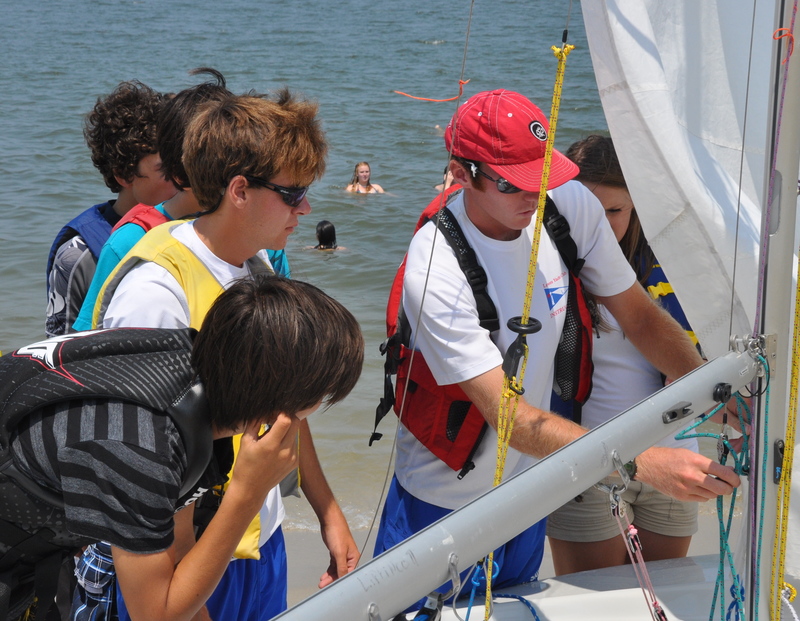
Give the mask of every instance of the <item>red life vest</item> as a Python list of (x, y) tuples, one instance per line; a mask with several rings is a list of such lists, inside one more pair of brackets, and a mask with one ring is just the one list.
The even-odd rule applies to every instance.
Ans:
[(155, 207), (142, 204), (138, 204), (123, 216), (117, 224), (113, 227), (112, 232), (115, 231), (125, 224), (132, 222), (143, 228), (146, 232), (159, 225), (169, 221), (169, 218), (156, 209)]
[[(376, 410), (375, 427), (368, 444), (382, 438), (376, 427), (392, 407), (405, 426), (422, 444), (463, 478), (474, 466), (472, 459), (489, 425), (458, 384), (438, 385), (420, 351), (409, 350), (410, 328), (402, 310), (402, 292), (407, 255), (400, 265), (393, 281), (387, 306), (387, 340), (380, 346), (381, 353), (386, 356), (384, 394)], [(577, 248), (569, 233), (569, 224), (559, 212), (552, 200), (548, 198), (545, 213), (545, 227), (556, 245), (571, 275), (565, 323), (556, 356), (555, 383), (563, 400), (583, 404), (590, 394), (593, 367), (591, 359), (592, 335), (592, 319), (578, 275), (584, 261), (577, 258)], [(495, 306), (486, 290), (487, 278), (455, 219), (445, 205), (451, 201), (460, 187), (456, 185), (435, 198), (421, 214), (415, 232), (439, 213), (437, 226), (453, 248), (475, 297), (481, 327), (493, 332), (500, 327)], [(397, 375), (396, 388), (392, 384), (392, 375)]]

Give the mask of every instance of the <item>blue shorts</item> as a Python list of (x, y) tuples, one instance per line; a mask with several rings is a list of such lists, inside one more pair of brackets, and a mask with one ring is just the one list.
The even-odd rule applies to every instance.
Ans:
[[(451, 510), (427, 503), (414, 497), (401, 486), (395, 475), (388, 492), (381, 519), (374, 552), (374, 557), (405, 540), (451, 512)], [(546, 519), (543, 519), (494, 551), (494, 562), (499, 566), (499, 571), (493, 572), (492, 589), (499, 589), (536, 580), (543, 556), (544, 548)], [(435, 590), (445, 593), (452, 589), (449, 581)], [(417, 610), (425, 600), (421, 601), (407, 610)], [(468, 596), (470, 587), (465, 585), (461, 593)], [(461, 573), (463, 581), (470, 568)]]
[[(237, 559), (229, 564), (220, 582), (206, 604), (210, 617), (215, 620), (232, 619), (239, 621), (267, 621), (287, 609), (287, 561), (284, 537), (281, 528), (279, 527), (260, 549), (260, 559)], [(131, 621), (119, 590), (117, 590), (117, 604), (120, 621)]]

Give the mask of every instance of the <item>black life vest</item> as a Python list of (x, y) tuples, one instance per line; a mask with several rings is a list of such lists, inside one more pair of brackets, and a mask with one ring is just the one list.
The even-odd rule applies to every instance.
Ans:
[(126, 328), (64, 335), (24, 347), (0, 359), (0, 524), (0, 619), (22, 613), (36, 590), (42, 602), (51, 602), (59, 566), (65, 555), (91, 542), (74, 536), (66, 530), (62, 497), (57, 493), (42, 488), (15, 468), (10, 449), (10, 440), (18, 424), (31, 413), (48, 405), (79, 399), (117, 399), (135, 403), (170, 416), (180, 433), (188, 462), (181, 489), (181, 501), (190, 497), (212, 457), (212, 433), (207, 401), (200, 383), (196, 382), (190, 365), (193, 329), (178, 330)]
[[(460, 480), (475, 467), (473, 459), (488, 426), (481, 413), (457, 384), (438, 386), (420, 351), (413, 352), (413, 365), (409, 347), (411, 331), (402, 308), (402, 290), (407, 256), (403, 258), (393, 282), (387, 306), (387, 337), (380, 349), (386, 360), (384, 366), (384, 394), (376, 410), (375, 426), (369, 444), (383, 437), (376, 427), (392, 407), (406, 427), (424, 446), (456, 472)], [(579, 276), (584, 260), (578, 258), (577, 246), (571, 236), (569, 224), (550, 197), (547, 197), (543, 222), (569, 272), (569, 288), (565, 321), (555, 358), (554, 388), (562, 400), (573, 402), (579, 418), (580, 406), (587, 400), (591, 392), (593, 367), (591, 356), (592, 342), (592, 317)], [(453, 249), (475, 298), (481, 327), (491, 332), (500, 328), (496, 308), (487, 291), (487, 276), (454, 217), (439, 195), (421, 214), (415, 232), (430, 220), (437, 219), (440, 231)], [(452, 186), (446, 200), (447, 205), (456, 197), (458, 186)], [(397, 378), (395, 389), (392, 380), (394, 374)]]

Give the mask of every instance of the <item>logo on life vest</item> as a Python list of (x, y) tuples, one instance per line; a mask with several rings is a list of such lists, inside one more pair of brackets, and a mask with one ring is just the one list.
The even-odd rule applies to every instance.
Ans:
[(534, 136), (541, 141), (546, 141), (548, 137), (547, 132), (544, 126), (541, 122), (537, 121), (532, 121), (529, 125), (529, 129)]
[(58, 336), (23, 347), (17, 350), (13, 355), (21, 357), (29, 357), (39, 361), (51, 369), (55, 369), (56, 365), (54, 358), (54, 354), (60, 344), (81, 337), (101, 331), (99, 329), (94, 331), (69, 334)]
[(569, 285), (565, 286), (555, 287), (549, 288), (545, 288), (545, 292), (548, 304), (551, 311), (559, 302), (569, 291)]
[(190, 498), (186, 500), (184, 504), (176, 510), (178, 510), (187, 507), (193, 504), (203, 496), (207, 492), (209, 488), (205, 488), (200, 485)]
[(62, 369), (60, 361), (56, 362), (56, 353), (60, 348), (63, 343), (92, 334), (104, 331), (105, 330), (97, 330), (75, 333), (58, 336), (23, 347), (10, 354), (15, 357), (27, 357), (37, 362), (48, 369), (74, 382), (79, 383), (72, 375)]

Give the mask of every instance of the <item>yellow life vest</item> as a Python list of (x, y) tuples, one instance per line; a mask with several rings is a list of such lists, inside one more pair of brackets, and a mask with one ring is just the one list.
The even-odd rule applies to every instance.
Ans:
[[(172, 221), (153, 228), (135, 245), (110, 274), (99, 293), (92, 317), (92, 328), (102, 327), (102, 322), (113, 294), (123, 277), (140, 262), (153, 262), (167, 270), (178, 282), (186, 296), (190, 314), (190, 327), (199, 330), (210, 307), (224, 289), (209, 270), (188, 247), (173, 237), (171, 233), (174, 228), (184, 223)], [(260, 559), (259, 544), (261, 530), (259, 513), (248, 527), (234, 554), (234, 558), (249, 559)], [(251, 273), (271, 271), (270, 266), (257, 257), (253, 257), (246, 262)], [(228, 476), (230, 481), (238, 452), (241, 435), (233, 437), (234, 445), (234, 464)]]

